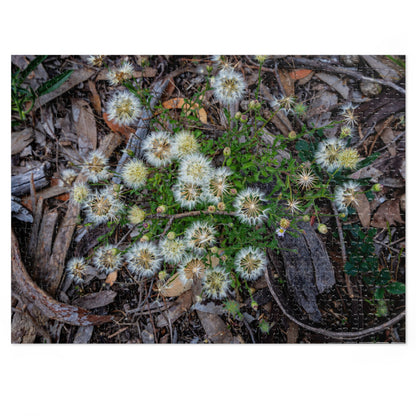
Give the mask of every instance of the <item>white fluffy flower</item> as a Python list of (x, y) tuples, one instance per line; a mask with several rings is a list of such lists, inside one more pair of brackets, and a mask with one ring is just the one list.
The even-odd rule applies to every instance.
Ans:
[(211, 178), (209, 181), (206, 192), (206, 199), (210, 202), (217, 204), (223, 199), (224, 195), (228, 194), (229, 192), (230, 185), (228, 181), (228, 177), (232, 174), (231, 170), (226, 167), (222, 167), (215, 170)]
[(134, 68), (132, 64), (128, 62), (124, 61), (118, 68), (113, 68), (108, 71), (107, 75), (107, 79), (111, 85), (115, 86), (120, 84), (124, 81), (129, 79), (133, 77)]
[(203, 290), (207, 297), (214, 299), (221, 299), (227, 296), (227, 292), (231, 283), (229, 275), (223, 267), (218, 266), (206, 270), (202, 282)]
[(71, 279), (76, 283), (81, 283), (84, 281), (84, 277), (86, 273), (87, 268), (87, 264), (84, 258), (80, 257), (76, 257), (68, 261), (66, 269), (68, 277)]
[(175, 148), (176, 157), (181, 158), (194, 153), (198, 152), (199, 148), (199, 145), (193, 133), (187, 130), (183, 130), (177, 133), (176, 133), (173, 140)]
[(231, 69), (223, 69), (215, 78), (213, 84), (214, 94), (217, 99), (223, 104), (231, 104), (239, 100), (243, 97), (246, 87), (246, 85), (242, 75), (238, 73)]
[(84, 163), (82, 171), (87, 175), (90, 182), (96, 183), (109, 177), (108, 166), (107, 167), (108, 162), (108, 158), (100, 151), (97, 150), (92, 152), (86, 159)]
[(122, 169), (121, 174), (123, 180), (125, 184), (129, 187), (133, 189), (139, 189), (145, 185), (148, 173), (148, 170), (144, 163), (138, 160), (131, 160), (125, 164)]
[(358, 202), (357, 198), (360, 192), (360, 187), (358, 183), (353, 181), (348, 182), (335, 188), (335, 202), (337, 207), (340, 212), (347, 213), (349, 206), (357, 206)]
[(182, 207), (188, 209), (193, 209), (198, 203), (202, 201), (203, 195), (203, 186), (187, 182), (179, 181), (173, 188), (173, 192), (175, 199), (180, 205)]
[(241, 277), (247, 280), (256, 280), (264, 271), (266, 267), (267, 263), (266, 256), (262, 250), (258, 248), (248, 247), (240, 250), (237, 254), (235, 260), (236, 271), (240, 273)]
[(332, 171), (340, 167), (339, 156), (340, 152), (345, 148), (345, 144), (343, 141), (336, 138), (331, 138), (319, 143), (318, 149), (315, 154), (316, 162), (324, 168), (328, 169), (328, 171)]
[(153, 166), (158, 167), (165, 166), (171, 163), (172, 160), (175, 155), (174, 145), (169, 133), (161, 131), (151, 133), (143, 143), (143, 150), (145, 153), (145, 157), (149, 164)]
[(176, 238), (172, 240), (165, 238), (159, 244), (160, 251), (166, 262), (170, 264), (178, 264), (183, 258), (185, 254), (186, 250), (186, 246), (184, 241), (180, 238)]
[(125, 90), (126, 91), (116, 92), (109, 102), (107, 110), (109, 120), (113, 121), (117, 124), (121, 126), (127, 126), (131, 124), (136, 121), (139, 117), (141, 113), (141, 104), (139, 99), (129, 91)]
[(100, 224), (109, 221), (114, 221), (119, 219), (119, 215), (123, 208), (123, 204), (113, 196), (110, 189), (103, 189), (105, 190), (95, 192), (90, 195), (85, 202), (83, 208), (85, 209), (87, 222), (91, 222), (95, 224)]
[(150, 242), (145, 241), (143, 242), (139, 242), (134, 244), (125, 255), (127, 262), (127, 267), (132, 273), (136, 274), (140, 277), (149, 277), (155, 275), (160, 269), (162, 262), (162, 258), (159, 250), (155, 244)]
[(180, 181), (201, 185), (206, 185), (211, 178), (213, 171), (210, 161), (203, 155), (198, 153), (194, 153), (183, 158), (181, 161), (179, 168), (179, 177)]
[(212, 246), (216, 241), (215, 232), (215, 228), (206, 222), (196, 221), (185, 231), (185, 242), (188, 248), (200, 255), (203, 255), (208, 247)]
[(103, 246), (97, 249), (94, 256), (93, 261), (94, 264), (97, 269), (104, 272), (109, 273), (119, 269), (122, 263), (122, 257), (115, 245), (109, 245)]
[(179, 269), (179, 277), (184, 284), (185, 284), (189, 281), (201, 279), (203, 278), (205, 271), (205, 265), (201, 258), (197, 256), (193, 255), (188, 255), (182, 259)]
[(247, 188), (239, 193), (236, 198), (234, 202), (234, 206), (237, 210), (237, 216), (241, 222), (252, 225), (259, 224), (263, 222), (263, 220), (267, 219), (267, 209), (264, 208), (262, 202), (266, 201), (264, 194), (259, 190), (255, 188)]

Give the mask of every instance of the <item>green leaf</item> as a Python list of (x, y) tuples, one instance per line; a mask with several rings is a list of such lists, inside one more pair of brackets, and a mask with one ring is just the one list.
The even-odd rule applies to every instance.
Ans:
[(374, 298), (377, 300), (380, 300), (384, 298), (385, 289), (381, 287), (380, 287), (378, 288), (377, 288), (374, 294)]
[(378, 303), (376, 314), (377, 317), (384, 317), (388, 315), (388, 310), (386, 302), (384, 300), (380, 300)]
[(34, 69), (46, 59), (48, 55), (39, 55), (29, 63), (27, 67), (22, 71), (17, 81), (17, 85), (21, 85), (21, 84)]
[(397, 295), (404, 294), (405, 292), (405, 284), (395, 281), (397, 282), (393, 282), (386, 286), (386, 290), (391, 294)]
[(372, 155), (364, 159), (357, 164), (356, 170), (358, 170), (369, 165), (374, 161), (380, 156), (380, 153), (373, 153)]
[(68, 70), (63, 73), (58, 75), (45, 83), (39, 87), (36, 91), (36, 93), (39, 97), (55, 90), (59, 87), (69, 78), (73, 71), (74, 70)]

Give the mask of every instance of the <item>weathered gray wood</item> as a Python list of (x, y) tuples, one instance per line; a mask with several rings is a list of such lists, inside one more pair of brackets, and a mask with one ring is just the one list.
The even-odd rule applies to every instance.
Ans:
[(303, 235), (309, 248), (315, 273), (315, 284), (319, 293), (321, 293), (330, 288), (335, 284), (335, 275), (329, 257), (325, 248), (324, 247), (322, 242), (309, 223), (301, 222), (297, 225), (306, 232)]
[(33, 217), (31, 213), (20, 203), (20, 199), (16, 197), (12, 196), (11, 199), (11, 209), (13, 217), (16, 218), (21, 221), (26, 222), (32, 223), (33, 221)]
[[(286, 232), (283, 238), (279, 238), (278, 242), (284, 263), (286, 279), (289, 286), (292, 290), (297, 301), (308, 314), (310, 319), (314, 322), (319, 322), (321, 319), (321, 314), (317, 306), (316, 298), (318, 291), (315, 285), (315, 275), (312, 257), (305, 239), (302, 234), (291, 229), (290, 232)], [(296, 236), (289, 234), (294, 233)]]
[(11, 181), (11, 191), (12, 195), (19, 196), (25, 195), (30, 193), (31, 179), (33, 173), (33, 179), (36, 191), (49, 185), (48, 174), (48, 170), (50, 166), (49, 162), (45, 162), (38, 168), (28, 171), (23, 174), (12, 176)]

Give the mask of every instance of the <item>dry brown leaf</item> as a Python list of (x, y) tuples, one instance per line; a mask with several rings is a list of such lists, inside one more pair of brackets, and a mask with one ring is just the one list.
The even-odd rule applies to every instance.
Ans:
[(357, 199), (358, 204), (356, 207), (357, 212), (362, 226), (366, 228), (370, 226), (371, 216), (371, 211), (370, 204), (365, 194), (359, 194), (356, 199)]
[(171, 324), (177, 320), (184, 313), (191, 307), (192, 303), (192, 293), (190, 289), (176, 299), (172, 306), (163, 314), (159, 315), (156, 322), (157, 327), (162, 327), (169, 325), (168, 319)]
[(118, 293), (111, 290), (104, 290), (104, 291), (92, 293), (86, 295), (80, 298), (76, 299), (72, 304), (85, 309), (93, 309), (108, 305), (113, 302), (117, 294)]
[(160, 288), (160, 293), (164, 296), (169, 297), (173, 297), (181, 295), (183, 293), (188, 290), (192, 287), (192, 282), (188, 281), (185, 285), (179, 277), (177, 273), (175, 273), (171, 278), (167, 279), (167, 280)]
[(87, 154), (91, 151), (96, 149), (97, 145), (97, 131), (95, 119), (94, 115), (91, 108), (88, 103), (84, 100), (80, 99), (72, 99), (72, 113), (76, 128), (76, 132), (78, 137), (78, 142), (79, 150), (81, 154)]
[(287, 96), (294, 95), (295, 91), (295, 82), (293, 78), (289, 75), (288, 71), (282, 70), (279, 69), (278, 71), (281, 82), (285, 91), (285, 95)]
[(23, 150), (33, 141), (34, 137), (32, 128), (27, 128), (19, 132), (12, 132), (11, 139), (11, 154), (14, 155), (19, 153)]
[(387, 221), (389, 225), (403, 224), (404, 222), (401, 217), (400, 212), (400, 201), (397, 199), (393, 200), (389, 200), (385, 202), (380, 206), (376, 212), (373, 217), (373, 221), (371, 222), (371, 226), (379, 228), (387, 228)]
[(118, 133), (127, 139), (129, 138), (131, 133), (132, 134), (136, 132), (133, 128), (126, 126), (121, 126), (117, 124), (110, 120), (109, 121), (108, 114), (104, 112), (103, 117), (108, 127), (114, 132)]
[(112, 271), (114, 272), (109, 273), (105, 281), (105, 283), (110, 285), (110, 287), (112, 286), (117, 279), (117, 271)]
[(101, 115), (101, 100), (99, 95), (97, 91), (95, 83), (91, 80), (88, 80), (88, 86), (91, 93), (91, 102), (97, 114)]
[(205, 124), (207, 123), (207, 114), (205, 110), (196, 103), (192, 105), (192, 107), (187, 103), (186, 103), (184, 98), (178, 97), (179, 98), (174, 98), (166, 101), (162, 103), (162, 106), (167, 109), (182, 109), (182, 108), (186, 111), (190, 109), (195, 110), (197, 110), (198, 114), (198, 117), (201, 122)]
[(296, 69), (294, 70), (289, 72), (289, 77), (296, 81), (304, 78), (308, 76), (308, 75), (312, 73), (312, 70), (308, 69)]

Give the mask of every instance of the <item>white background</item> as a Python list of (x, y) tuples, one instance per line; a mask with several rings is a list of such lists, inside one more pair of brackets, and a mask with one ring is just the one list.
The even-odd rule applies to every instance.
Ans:
[(414, 123), (411, 116), (414, 110), (414, 52), (411, 39), (415, 34), (414, 12), (404, 2), (351, 0), (346, 2), (320, 1), (267, 2), (263, 1), (179, 1), (137, 2), (109, 1), (91, 2), (74, 0), (69, 2), (49, 1), (2, 2), (1, 18), (1, 178), (2, 201), (1, 300), (1, 390), (0, 408), (5, 415), (122, 415), (126, 414), (265, 415), (412, 415), (416, 414), (414, 393), (415, 365), (415, 331), (414, 236), (412, 183), (415, 179), (412, 163), (408, 163), (407, 220), (407, 345), (245, 345), (241, 346), (197, 345), (178, 346), (120, 345), (10, 345), (10, 55), (17, 54), (338, 54), (407, 54), (407, 159), (414, 157)]

